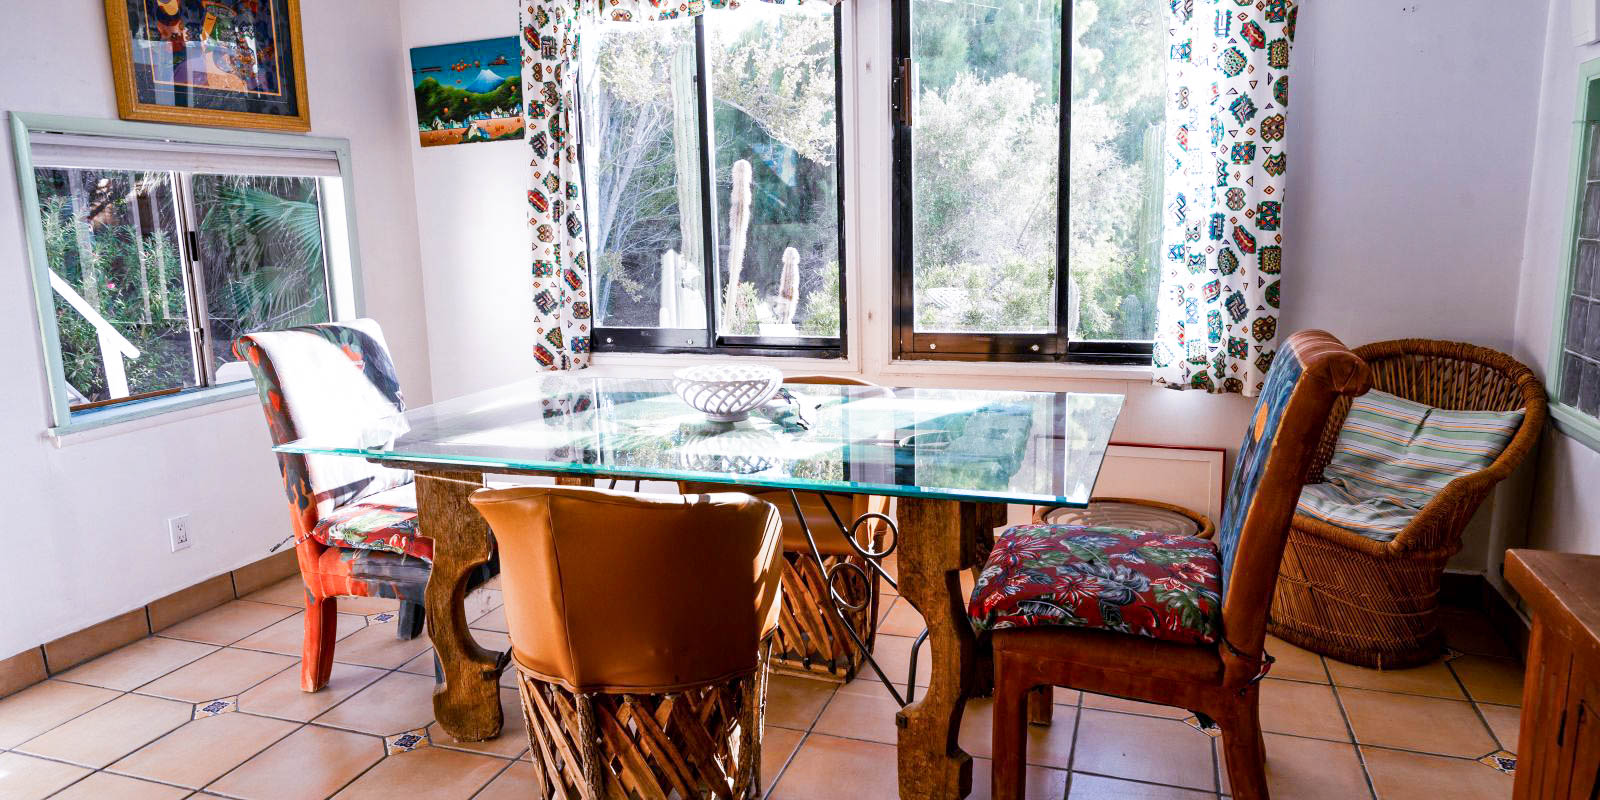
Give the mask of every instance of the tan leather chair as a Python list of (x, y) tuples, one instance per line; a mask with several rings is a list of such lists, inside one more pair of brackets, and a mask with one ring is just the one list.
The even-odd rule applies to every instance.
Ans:
[[(776, 505), (783, 519), (783, 546), (786, 565), (783, 577), (784, 605), (772, 661), (773, 671), (845, 683), (854, 678), (865, 658), (828, 605), (829, 589), (794, 512), (794, 503), (786, 490), (751, 490), (752, 495)], [(806, 522), (828, 569), (841, 562), (851, 563), (870, 577), (867, 586), (845, 575), (835, 581), (840, 593), (853, 605), (861, 604), (861, 609), (843, 609), (844, 615), (870, 651), (875, 641), (879, 617), (881, 581), (849, 542), (818, 493), (796, 492)], [(828, 501), (846, 526), (868, 513), (890, 515), (890, 499), (882, 496), (828, 494)], [(822, 375), (786, 375), (784, 383), (866, 387), (873, 392), (889, 395), (890, 390), (856, 378)], [(855, 530), (857, 544), (874, 553), (882, 548), (887, 527), (880, 519), (870, 519)], [(680, 490), (686, 492), (724, 491), (716, 484), (681, 483)]]
[(500, 549), (506, 615), (540, 795), (596, 800), (612, 797), (753, 797), (760, 793), (759, 756), (768, 657), (780, 610), (781, 524), (777, 510), (765, 502), (737, 493), (684, 496), (642, 495), (585, 488), (540, 486), (478, 491), (470, 500), (489, 522)]

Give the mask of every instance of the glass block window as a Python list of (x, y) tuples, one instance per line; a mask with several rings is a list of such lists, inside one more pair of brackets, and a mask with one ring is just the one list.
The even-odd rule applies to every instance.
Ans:
[(1590, 122), (1584, 126), (1585, 143), (1582, 150), (1581, 181), (1575, 243), (1565, 298), (1565, 324), (1558, 334), (1560, 341), (1560, 361), (1556, 396), (1559, 402), (1588, 416), (1600, 418), (1600, 123)]

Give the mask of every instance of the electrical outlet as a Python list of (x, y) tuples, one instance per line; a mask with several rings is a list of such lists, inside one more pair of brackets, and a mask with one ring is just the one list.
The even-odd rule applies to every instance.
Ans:
[(169, 535), (172, 553), (188, 548), (190, 544), (189, 516), (185, 514), (177, 516), (168, 519)]

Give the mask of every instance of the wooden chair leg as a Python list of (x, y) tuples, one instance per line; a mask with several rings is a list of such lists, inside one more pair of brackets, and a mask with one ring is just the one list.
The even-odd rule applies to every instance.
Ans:
[(1025, 770), (1027, 741), (1025, 704), (1031, 688), (1025, 680), (1021, 664), (997, 651), (994, 656), (994, 700), (991, 747), (993, 756), (991, 794), (992, 800), (1025, 800)]
[(1268, 793), (1265, 771), (1265, 748), (1259, 720), (1259, 688), (1253, 684), (1217, 719), (1222, 731), (1222, 740), (1229, 780), (1235, 800), (1266, 800)]
[(335, 598), (321, 598), (309, 597), (304, 619), (304, 635), (302, 647), (302, 690), (308, 692), (319, 691), (327, 685), (331, 676), (337, 627), (337, 606)]
[(1030, 690), (1027, 695), (1027, 718), (1029, 724), (1040, 726), (1051, 726), (1053, 719), (1053, 686), (1045, 685)]
[(414, 639), (423, 633), (425, 625), (425, 615), (424, 606), (420, 603), (401, 601), (399, 605), (396, 621), (396, 638), (405, 641)]

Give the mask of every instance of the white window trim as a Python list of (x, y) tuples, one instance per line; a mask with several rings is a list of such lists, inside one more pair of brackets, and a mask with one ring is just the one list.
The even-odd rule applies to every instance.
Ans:
[(344, 214), (343, 241), (336, 234), (328, 244), (328, 266), (334, 319), (358, 317), (365, 309), (355, 214), (354, 185), (349, 141), (342, 139), (73, 117), (58, 115), (11, 112), (11, 131), (31, 272), (34, 285), (38, 329), (47, 380), (50, 412), (46, 433), (61, 445), (63, 436), (226, 401), (256, 392), (251, 382), (222, 385), (72, 414), (69, 405), (53, 302), (30, 141), (31, 133), (58, 133), (210, 146), (230, 146), (302, 152), (315, 151), (334, 153), (338, 162), (342, 195), (329, 202), (326, 214)]

